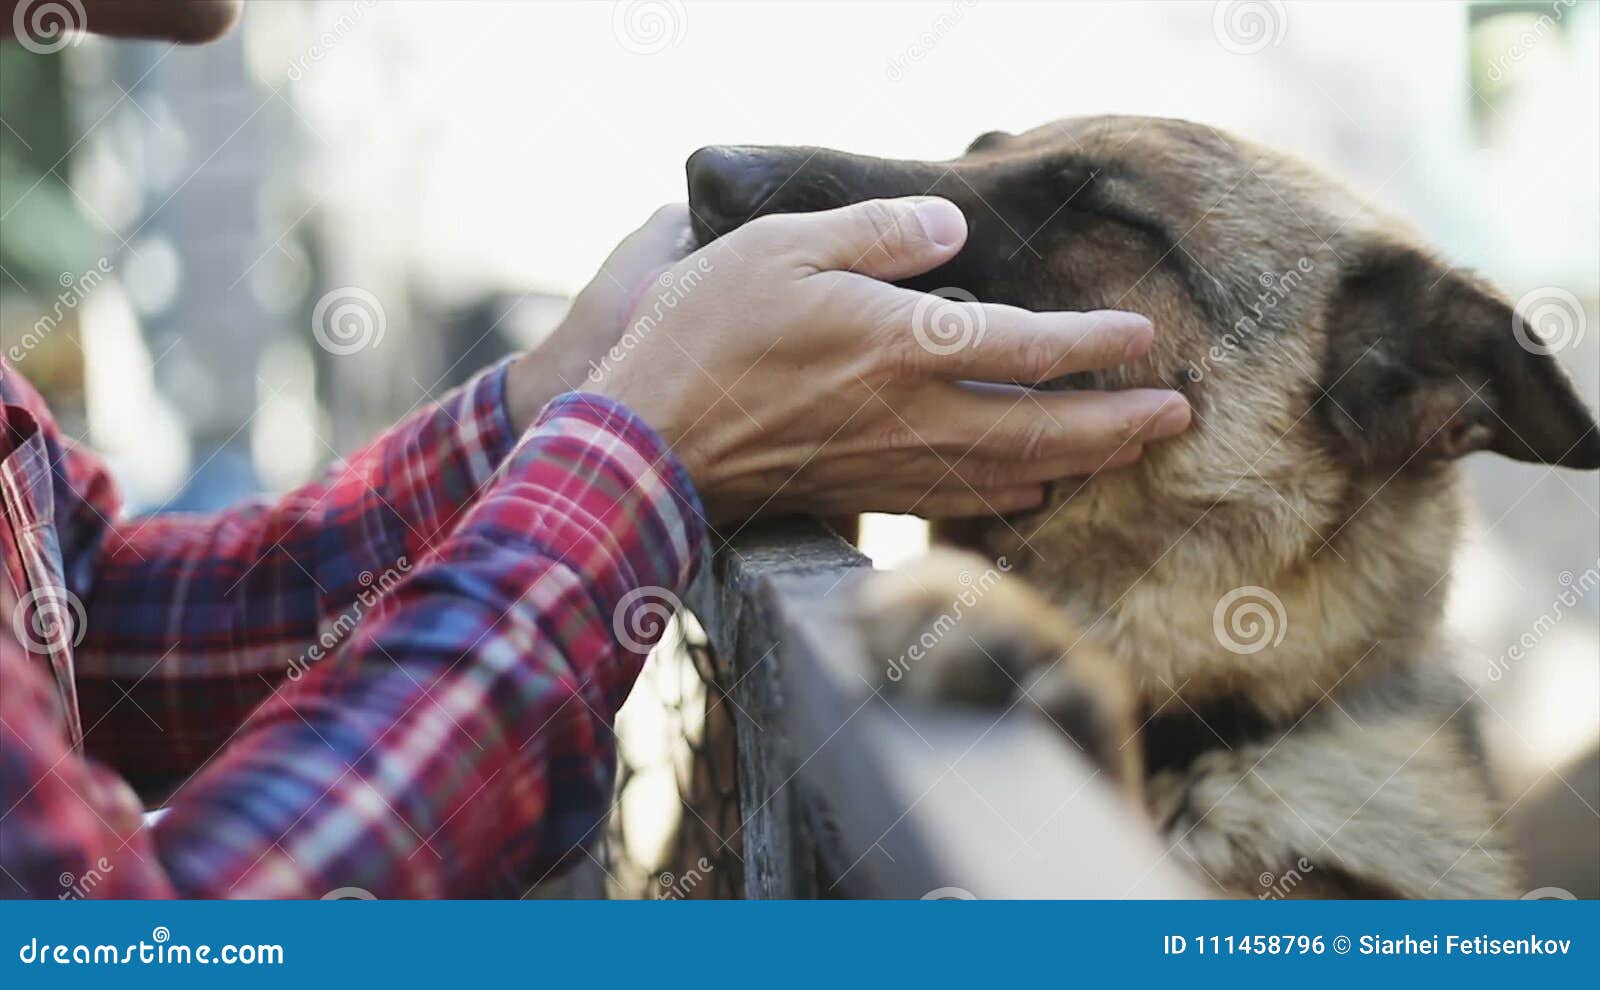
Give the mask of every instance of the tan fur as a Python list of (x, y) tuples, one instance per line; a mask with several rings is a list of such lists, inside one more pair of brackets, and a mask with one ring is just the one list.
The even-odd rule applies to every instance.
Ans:
[[(869, 635), (880, 656), (952, 597), (953, 574), (1004, 557), (1016, 566), (1005, 590), (977, 602), (970, 625), (928, 657), (938, 676), (906, 678), (907, 688), (953, 698), (997, 663), (984, 643), (1025, 629), (1038, 675), (1020, 686), (1045, 715), (1064, 681), (1100, 698), (1122, 755), (1150, 714), (1237, 692), (1291, 726), (1286, 733), (1233, 749), (1220, 745), (1180, 773), (1161, 773), (1135, 788), (1178, 854), (1227, 894), (1260, 895), (1260, 878), (1305, 859), (1311, 875), (1300, 894), (1501, 897), (1515, 893), (1516, 870), (1495, 836), (1499, 813), (1470, 745), (1468, 694), (1446, 672), (1441, 620), (1462, 513), (1457, 472), (1449, 460), (1358, 479), (1332, 455), (1308, 412), (1318, 393), (1329, 331), (1322, 322), (1345, 261), (1374, 239), (1409, 245), (1411, 234), (1301, 164), (1195, 124), (1098, 117), (1052, 125), (967, 156), (975, 162), (1065, 143), (1085, 155), (1136, 161), (1146, 181), (1114, 190), (1166, 219), (1205, 274), (1236, 292), (1263, 273), (1310, 267), (1272, 310), (1272, 330), (1181, 383), (1172, 379), (1215, 346), (1218, 330), (1178, 281), (1152, 269), (1149, 256), (1115, 240), (1066, 248), (1050, 259), (1062, 281), (1095, 288), (1072, 308), (1124, 307), (1151, 316), (1158, 336), (1150, 356), (1131, 369), (1083, 377), (1077, 384), (1116, 387), (1184, 384), (1196, 407), (1195, 429), (1149, 449), (1139, 465), (1080, 483), (1059, 483), (1045, 507), (1017, 518), (937, 526), (936, 537), (979, 552), (968, 559), (939, 554), (902, 577), (878, 577)], [(1213, 628), (1219, 599), (1246, 584), (1271, 589), (1285, 616), (1283, 641), (1247, 655), (1226, 649)], [(1108, 669), (1126, 683), (1106, 688)]]

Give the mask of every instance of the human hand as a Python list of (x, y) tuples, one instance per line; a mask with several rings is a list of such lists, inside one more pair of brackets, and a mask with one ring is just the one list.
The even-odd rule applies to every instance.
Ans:
[[(966, 238), (966, 222), (954, 204), (932, 197), (871, 201), (824, 212), (763, 216), (704, 247), (672, 268), (634, 310), (628, 345), (587, 388), (626, 403), (663, 435), (693, 478), (713, 523), (769, 512), (807, 511), (821, 514), (890, 511), (950, 516), (1017, 511), (1040, 505), (1045, 481), (1132, 463), (1148, 441), (1180, 432), (1189, 425), (1189, 406), (1177, 392), (1145, 389), (1094, 393), (1039, 393), (1024, 402), (1018, 388), (974, 383), (1034, 382), (1138, 359), (1154, 336), (1149, 320), (1127, 312), (1035, 313), (1009, 306), (946, 300), (886, 284), (930, 270), (955, 255)], [(928, 320), (953, 316), (984, 329), (958, 350), (928, 345)]]
[(514, 362), (508, 370), (506, 388), (508, 412), (517, 433), (525, 431), (545, 404), (557, 395), (581, 387), (605, 359), (606, 352), (622, 338), (634, 308), (658, 277), (693, 248), (687, 204), (677, 203), (663, 206), (615, 248), (589, 283), (576, 296), (566, 316), (548, 338)]

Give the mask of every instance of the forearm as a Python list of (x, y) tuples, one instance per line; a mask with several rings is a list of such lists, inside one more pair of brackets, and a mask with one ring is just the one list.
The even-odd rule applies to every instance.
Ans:
[(447, 538), (514, 445), (515, 435), (505, 411), (504, 365), (413, 414), (317, 481), (277, 499), (205, 516), (163, 516), (101, 524), (94, 546), (71, 556), (92, 566), (72, 568), (88, 576), (82, 592), (87, 620), (76, 661), (84, 724), (98, 726), (86, 739), (91, 752), (115, 763), (142, 788), (179, 778), (211, 755), (282, 678), (300, 676), (350, 632), (375, 597), (419, 565)]
[(317, 896), (338, 886), (359, 886), (383, 896), (466, 896), (520, 891), (591, 834), (608, 809), (614, 757), (610, 725), (644, 658), (619, 646), (614, 631), (618, 607), (638, 588), (679, 589), (687, 582), (701, 546), (698, 508), (687, 480), (653, 434), (619, 407), (571, 396), (552, 409), (508, 462), (505, 474), (432, 558), (393, 593), (336, 656), (284, 688), (255, 715), (222, 757), (179, 792), (157, 832), (161, 859), (178, 890), (205, 896)]

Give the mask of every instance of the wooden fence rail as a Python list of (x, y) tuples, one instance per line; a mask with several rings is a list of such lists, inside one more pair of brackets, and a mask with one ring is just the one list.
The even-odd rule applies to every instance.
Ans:
[(736, 712), (740, 815), (746, 896), (767, 898), (858, 897), (1100, 898), (1197, 896), (1201, 893), (1122, 800), (1043, 719), (931, 708), (881, 696), (859, 673), (872, 667), (857, 636), (859, 583), (871, 566), (867, 559), (819, 522), (797, 518), (748, 529), (717, 553), (692, 590), (688, 602), (729, 672), (728, 700)]

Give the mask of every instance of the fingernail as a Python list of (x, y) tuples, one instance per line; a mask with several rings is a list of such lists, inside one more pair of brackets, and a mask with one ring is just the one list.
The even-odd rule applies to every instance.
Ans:
[(1143, 357), (1147, 352), (1154, 338), (1153, 323), (1143, 315), (1127, 311), (1108, 309), (1089, 311), (1083, 315), (1095, 321), (1101, 333), (1124, 342), (1121, 364)]
[(1175, 398), (1167, 401), (1166, 405), (1157, 415), (1152, 424), (1152, 435), (1164, 437), (1175, 435), (1187, 429), (1191, 419), (1191, 411), (1187, 402), (1180, 398)]
[(960, 244), (965, 240), (967, 225), (963, 214), (954, 204), (947, 200), (935, 197), (920, 197), (915, 200), (914, 211), (927, 237), (940, 247), (948, 247)]
[(1130, 329), (1126, 331), (1127, 341), (1123, 355), (1123, 363), (1136, 360), (1144, 356), (1148, 351), (1154, 336), (1153, 325), (1147, 320), (1140, 318), (1141, 322), (1132, 325)]

